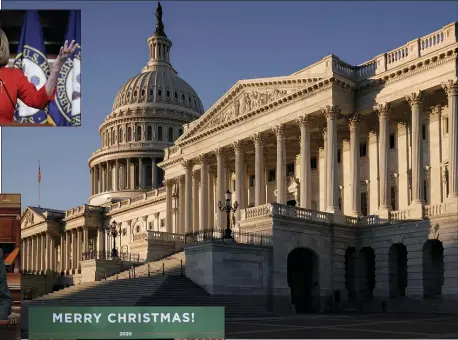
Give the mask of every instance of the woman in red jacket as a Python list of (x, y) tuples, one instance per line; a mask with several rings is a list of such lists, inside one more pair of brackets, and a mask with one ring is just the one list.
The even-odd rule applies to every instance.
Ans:
[(73, 53), (77, 47), (74, 40), (68, 46), (68, 40), (61, 48), (59, 54), (54, 63), (50, 71), (50, 75), (45, 85), (41, 88), (37, 90), (35, 86), (27, 78), (21, 69), (15, 68), (7, 68), (10, 56), (9, 49), (9, 42), (4, 32), (0, 27), (0, 125), (12, 124), (14, 119), (14, 112), (16, 108), (16, 102), (19, 99), (28, 106), (33, 108), (42, 110), (45, 109), (54, 98), (57, 81), (60, 70), (64, 64), (67, 57)]

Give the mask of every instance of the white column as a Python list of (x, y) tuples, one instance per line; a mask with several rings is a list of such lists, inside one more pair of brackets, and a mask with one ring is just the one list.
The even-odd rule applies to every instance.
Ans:
[(192, 230), (190, 230), (195, 232), (198, 231), (199, 223), (199, 185), (200, 175), (199, 171), (193, 171), (192, 174)]
[(120, 184), (119, 186), (120, 180), (119, 165), (119, 161), (120, 160), (116, 159), (115, 163), (114, 186), (114, 190), (116, 191), (120, 190)]
[(201, 155), (199, 158), (201, 165), (201, 177), (200, 181), (201, 183), (200, 202), (199, 206), (200, 208), (199, 229), (204, 230), (208, 228), (207, 224), (208, 222), (208, 164), (208, 159), (206, 155)]
[(67, 274), (71, 274), (71, 232), (67, 231), (65, 231), (65, 239), (66, 237), (65, 246), (66, 257), (65, 268), (65, 273)]
[(27, 271), (27, 265), (28, 249), (27, 238), (22, 238), (21, 241), (22, 242), (21, 249), (22, 254), (21, 255), (22, 262), (21, 263), (21, 271), (22, 273), (26, 273)]
[(144, 189), (144, 175), (143, 160), (140, 156), (138, 159), (138, 165), (139, 183), (139, 187), (140, 189)]
[(65, 238), (65, 234), (62, 234), (60, 238), (60, 268), (59, 272), (62, 273), (66, 272), (65, 271), (66, 265), (66, 248), (65, 244), (66, 240)]
[(193, 180), (193, 165), (191, 161), (187, 161), (182, 164), (185, 170), (185, 186), (183, 194), (185, 198), (184, 225), (184, 232), (189, 233), (193, 231), (193, 222), (192, 218), (193, 212), (193, 202), (192, 198)]
[(298, 126), (299, 124), (301, 134), (300, 139), (300, 177), (300, 207), (308, 209), (311, 209), (311, 166), (310, 161), (311, 161), (310, 138), (310, 122), (308, 116), (302, 116), (297, 120)]
[(213, 228), (214, 226), (214, 215), (215, 217), (214, 210), (215, 205), (214, 184), (215, 172), (214, 168), (209, 165), (208, 182), (208, 220), (207, 224), (208, 228)]
[(102, 172), (101, 165), (99, 164), (97, 164), (97, 184), (96, 188), (97, 194), (101, 193), (102, 191), (102, 182), (101, 184)]
[(276, 176), (277, 198), (277, 203), (282, 204), (286, 204), (286, 181), (285, 146), (285, 129), (284, 125), (277, 125), (273, 130), (276, 135), (277, 146), (276, 157)]
[(381, 217), (388, 218), (389, 211), (391, 210), (391, 207), (388, 203), (389, 190), (388, 183), (388, 158), (389, 146), (388, 142), (389, 130), (389, 104), (386, 103), (379, 105), (375, 108), (379, 117), (379, 214)]
[(106, 250), (105, 241), (105, 233), (103, 227), (99, 227), (97, 230), (97, 254), (98, 254), (97, 258), (104, 258), (104, 254)]
[(172, 198), (173, 192), (173, 182), (170, 180), (164, 180), (164, 184), (166, 188), (166, 228), (167, 232), (173, 232), (173, 207), (172, 203), (173, 197)]
[(245, 190), (244, 192), (245, 182), (245, 175), (244, 158), (243, 145), (241, 141), (237, 141), (232, 144), (235, 152), (235, 173), (236, 177), (235, 192), (235, 201), (239, 204), (240, 208), (235, 211), (235, 216), (237, 223), (240, 219), (240, 210), (244, 208), (244, 198)]
[(155, 189), (159, 187), (158, 182), (158, 172), (156, 160), (155, 158), (152, 158), (152, 188)]
[[(217, 193), (216, 201), (221, 201), (223, 204), (225, 201), (225, 192), (226, 174), (225, 161), (222, 147), (215, 150), (217, 162), (217, 186), (216, 195)], [(218, 228), (223, 230), (225, 221), (220, 212), (218, 214)]]
[(77, 267), (76, 267), (79, 273), (80, 266), (80, 262), (82, 258), (82, 252), (83, 238), (83, 234), (81, 226), (80, 228), (77, 228), (77, 241), (76, 245), (77, 251), (77, 259), (76, 257), (77, 263)]
[(131, 189), (131, 169), (130, 160), (128, 157), (126, 160), (126, 189)]
[(46, 264), (45, 271), (47, 272), (51, 270), (52, 253), (51, 248), (52, 246), (51, 237), (49, 233), (46, 233)]
[(76, 229), (72, 229), (70, 230), (71, 236), (72, 255), (71, 268), (71, 273), (76, 274), (77, 272), (77, 262), (78, 264), (77, 257), (77, 237)]
[(327, 212), (332, 213), (339, 214), (340, 212), (338, 205), (338, 194), (337, 171), (337, 117), (340, 112), (337, 106), (328, 106), (322, 111), (326, 118), (327, 126), (327, 145), (326, 154), (327, 158), (326, 162), (327, 170), (327, 200)]
[(106, 163), (106, 186), (105, 191), (111, 191), (112, 187), (111, 177), (111, 173), (110, 164), (108, 160)]
[(265, 181), (264, 166), (263, 137), (261, 133), (257, 133), (252, 136), (255, 148), (255, 189), (254, 187), (255, 195), (255, 206), (257, 206), (265, 204)]
[(83, 252), (86, 253), (89, 251), (89, 232), (88, 227), (84, 226), (83, 229)]
[(186, 189), (185, 176), (180, 176), (179, 179), (179, 190), (178, 205), (179, 203), (178, 210), (178, 214), (179, 219), (178, 232), (182, 234), (186, 232), (185, 225), (185, 210), (187, 210), (186, 195)]
[(359, 150), (360, 142), (359, 117), (356, 113), (349, 119), (350, 137), (350, 169), (352, 176), (351, 180), (352, 192), (352, 215), (357, 217), (361, 215), (360, 178), (360, 154)]
[(41, 260), (42, 258), (41, 254), (45, 252), (44, 246), (43, 248), (42, 245), (42, 241), (41, 243), (42, 238), (42, 234), (38, 234), (37, 237), (37, 251), (38, 257), (37, 262), (37, 272), (41, 273), (44, 269), (44, 264)]
[(53, 237), (50, 237), (50, 244), (51, 258), (50, 256), (51, 261), (50, 265), (50, 269), (52, 272), (56, 272), (57, 271), (56, 264), (57, 251), (56, 250), (56, 243)]
[[(411, 114), (412, 154), (412, 200), (411, 205), (424, 205), (423, 196), (424, 177), (422, 143), (423, 145), (421, 130), (421, 114), (420, 110), (422, 95), (420, 91), (405, 97), (411, 107)], [(422, 214), (422, 207), (421, 212)]]
[(450, 81), (446, 84), (442, 84), (448, 98), (449, 117), (448, 115), (448, 134), (449, 148), (448, 152), (449, 156), (449, 173), (448, 177), (449, 185), (449, 198), (458, 198), (458, 104), (457, 100), (458, 96), (458, 81), (455, 79)]

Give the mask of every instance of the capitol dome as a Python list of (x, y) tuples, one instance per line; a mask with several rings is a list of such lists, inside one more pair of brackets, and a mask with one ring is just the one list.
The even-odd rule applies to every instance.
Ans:
[(155, 67), (152, 65), (144, 69), (142, 73), (133, 77), (122, 86), (117, 95), (113, 107), (113, 111), (121, 108), (127, 105), (146, 104), (168, 104), (182, 107), (200, 114), (204, 113), (204, 109), (200, 99), (195, 91), (187, 82), (180, 78), (172, 68), (162, 67)]
[(101, 147), (92, 154), (89, 160), (89, 166), (91, 173), (91, 194), (88, 204), (95, 205), (136, 197), (141, 193), (162, 187), (163, 171), (156, 166), (163, 161), (164, 149), (172, 146), (184, 131), (183, 126), (199, 118), (204, 112), (202, 102), (194, 89), (185, 81), (179, 77), (170, 62), (170, 51), (172, 44), (165, 33), (162, 18), (162, 7), (159, 2), (156, 13), (156, 29), (152, 36), (147, 40), (149, 48), (149, 61), (139, 74), (131, 78), (121, 87), (116, 96), (111, 111), (99, 128), (101, 139)]

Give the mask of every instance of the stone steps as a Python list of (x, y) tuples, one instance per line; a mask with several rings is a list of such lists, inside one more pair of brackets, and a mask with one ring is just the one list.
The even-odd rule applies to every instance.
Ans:
[(240, 297), (235, 297), (228, 295), (224, 295), (212, 296), (204, 289), (185, 276), (169, 276), (164, 282), (160, 288), (156, 290), (154, 294), (142, 297), (137, 303), (138, 306), (225, 306), (226, 317), (242, 317), (251, 316), (262, 317), (275, 316), (272, 312), (267, 311), (267, 306), (263, 305), (251, 305), (240, 301)]

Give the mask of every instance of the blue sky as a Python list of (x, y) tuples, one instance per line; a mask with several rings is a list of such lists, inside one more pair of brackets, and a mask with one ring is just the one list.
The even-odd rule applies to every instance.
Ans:
[[(173, 45), (171, 53), (172, 64), (182, 78), (194, 87), (207, 109), (239, 79), (288, 75), (332, 53), (351, 64), (358, 64), (397, 47), (413, 39), (434, 31), (458, 19), (458, 1), (441, 1), (406, 2), (395, 1), (379, 2), (299, 2), (272, 1), (268, 2), (213, 2), (167, 1), (163, 3), (165, 30)], [(101, 145), (97, 127), (110, 112), (115, 95), (124, 82), (139, 72), (148, 60), (147, 38), (154, 32), (156, 2), (149, 1), (85, 2), (10, 1), (2, 0), (2, 9), (82, 9), (82, 101), (83, 126), (79, 128), (2, 128), (2, 191), (22, 193), (22, 206), (38, 204), (37, 168), (40, 160), (42, 169), (41, 206), (58, 209), (67, 209), (87, 202), (90, 192), (88, 157)]]

